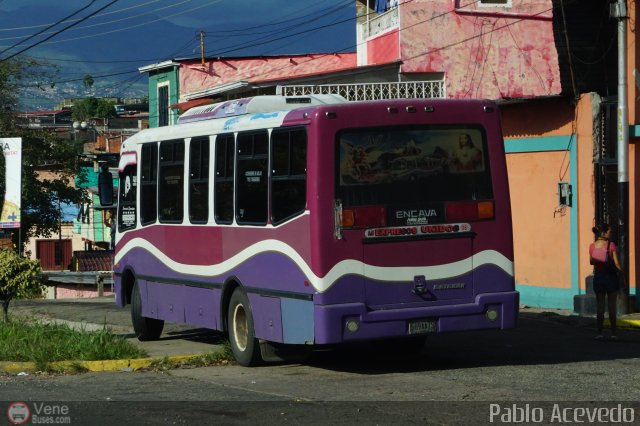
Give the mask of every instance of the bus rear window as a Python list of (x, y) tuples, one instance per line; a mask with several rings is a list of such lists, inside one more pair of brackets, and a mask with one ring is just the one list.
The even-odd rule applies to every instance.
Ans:
[(344, 207), (373, 206), (385, 207), (389, 215), (396, 217), (396, 212), (411, 209), (419, 209), (431, 212), (429, 223), (442, 222), (446, 220), (444, 216), (445, 203), (453, 201), (490, 200), (493, 196), (485, 132), (480, 126), (437, 126), (373, 128), (341, 131), (338, 135), (338, 160), (337, 195)]

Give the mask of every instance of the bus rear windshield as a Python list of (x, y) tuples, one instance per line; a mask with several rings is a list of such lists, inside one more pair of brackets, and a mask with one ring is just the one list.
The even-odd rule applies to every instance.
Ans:
[(489, 200), (493, 198), (487, 142), (484, 130), (478, 126), (461, 125), (435, 126), (431, 125), (416, 127), (390, 127), (347, 130), (338, 133), (338, 159), (337, 196), (345, 207), (365, 206), (369, 205), (440, 209), (445, 201)]

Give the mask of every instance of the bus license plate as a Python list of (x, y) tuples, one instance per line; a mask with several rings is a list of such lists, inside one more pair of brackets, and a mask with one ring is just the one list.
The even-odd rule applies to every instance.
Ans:
[(410, 321), (408, 325), (408, 334), (412, 335), (415, 334), (419, 334), (430, 333), (435, 332), (436, 328), (436, 324), (435, 320), (417, 320), (413, 321)]

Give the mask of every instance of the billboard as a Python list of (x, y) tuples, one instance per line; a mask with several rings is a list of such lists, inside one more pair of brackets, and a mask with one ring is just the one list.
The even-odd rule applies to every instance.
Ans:
[(1, 207), (0, 220), (0, 228), (20, 228), (21, 192), (21, 152), (22, 138), (0, 138), (0, 148), (4, 156), (4, 182), (0, 182), (0, 189), (4, 187), (4, 203)]

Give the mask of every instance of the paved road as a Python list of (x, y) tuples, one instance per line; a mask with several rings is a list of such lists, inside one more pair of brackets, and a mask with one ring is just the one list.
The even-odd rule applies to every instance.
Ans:
[[(491, 406), (504, 411), (514, 403), (520, 408), (529, 403), (531, 407), (543, 407), (547, 425), (555, 403), (563, 406), (599, 409), (620, 404), (634, 412), (634, 424), (640, 424), (640, 389), (638, 382), (640, 363), (640, 331), (622, 329), (619, 342), (600, 342), (594, 340), (593, 320), (525, 309), (521, 316), (519, 326), (516, 330), (471, 332), (432, 336), (422, 352), (414, 356), (404, 356), (385, 351), (385, 347), (364, 345), (336, 350), (317, 350), (304, 364), (285, 363), (250, 369), (237, 366), (180, 369), (167, 372), (108, 372), (66, 376), (0, 376), (0, 401), (62, 401), (70, 405), (77, 418), (89, 417), (123, 421), (133, 419), (136, 424), (299, 424), (481, 424), (488, 423)], [(127, 321), (127, 311), (121, 312), (123, 321)], [(102, 313), (96, 307), (91, 314)]]

